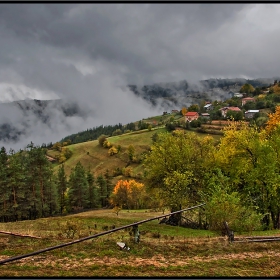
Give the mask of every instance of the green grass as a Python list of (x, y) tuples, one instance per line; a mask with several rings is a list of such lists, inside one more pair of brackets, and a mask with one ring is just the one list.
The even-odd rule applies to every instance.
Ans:
[[(73, 153), (70, 159), (68, 159), (64, 164), (66, 173), (69, 177), (72, 168), (80, 161), (87, 171), (89, 169), (97, 176), (105, 173), (107, 169), (111, 172), (118, 167), (122, 169), (127, 165), (128, 159), (128, 155), (126, 151), (129, 145), (133, 145), (135, 148), (135, 154), (139, 156), (144, 152), (148, 150), (152, 143), (152, 135), (156, 132), (166, 132), (166, 128), (155, 128), (150, 131), (146, 130), (137, 131), (117, 136), (109, 137), (106, 139), (115, 146), (119, 145), (123, 148), (119, 154), (113, 156), (109, 156), (108, 149), (104, 148), (99, 145), (98, 140), (90, 141), (71, 145), (67, 146)], [(137, 169), (135, 174), (142, 171), (142, 167), (137, 164), (132, 165), (133, 169)], [(58, 170), (59, 165), (54, 165), (54, 170)]]
[[(87, 171), (89, 170), (96, 176), (103, 174), (108, 170), (112, 176), (113, 173), (117, 168), (122, 169), (129, 164), (129, 157), (128, 155), (127, 148), (132, 144), (135, 148), (135, 154), (138, 159), (138, 162), (143, 158), (143, 154), (147, 152), (152, 144), (152, 137), (154, 133), (158, 133), (167, 132), (164, 124), (161, 126), (157, 126), (150, 131), (146, 129), (138, 131), (134, 131), (116, 136), (108, 137), (107, 139), (114, 147), (121, 146), (121, 150), (118, 154), (111, 156), (108, 153), (108, 149), (104, 148), (99, 145), (98, 140), (84, 142), (67, 146), (68, 149), (72, 151), (72, 156), (64, 162), (65, 172), (68, 177), (73, 169), (79, 161), (80, 161)], [(157, 116), (152, 117), (142, 120), (148, 122), (161, 121), (165, 122), (172, 117), (176, 120), (184, 120), (184, 117), (178, 114), (169, 114), (171, 115)], [(128, 166), (132, 168), (132, 177), (140, 177), (144, 170), (142, 163), (133, 163)], [(59, 151), (48, 150), (47, 155), (54, 157), (59, 155)], [(118, 180), (123, 179), (129, 179), (122, 176), (113, 179), (113, 184), (117, 183)], [(210, 135), (217, 141), (219, 141), (221, 137), (220, 135)], [(54, 163), (53, 166), (55, 171), (57, 171), (60, 165), (59, 163)], [(201, 137), (207, 136), (209, 134), (197, 133)], [(185, 131), (188, 133), (196, 133), (195, 131)]]
[[(204, 277), (215, 276), (226, 277), (239, 276), (243, 277), (250, 276), (279, 276), (280, 271), (279, 267), (280, 261), (278, 257), (280, 242), (268, 243), (228, 243), (226, 238), (217, 236), (215, 232), (177, 227), (161, 224), (156, 220), (139, 225), (140, 235), (140, 243), (135, 243), (127, 230), (122, 230), (72, 245), (3, 265), (0, 270), (0, 276), (5, 277), (46, 277), (74, 277), (78, 276), (99, 277), (139, 277), (143, 276), (148, 277), (158, 276), (179, 277), (193, 276)], [(163, 214), (159, 212), (154, 212), (147, 210), (121, 211), (118, 216), (109, 209), (84, 212), (73, 215), (10, 223), (0, 223), (0, 229), (20, 233), (27, 233), (43, 237), (42, 239), (32, 239), (0, 235), (1, 250), (0, 255), (1, 260), (35, 251), (52, 246), (72, 241), (60, 235), (66, 220), (79, 224), (79, 231), (73, 238), (77, 239), (94, 234), (91, 230), (96, 233), (103, 232), (102, 228), (105, 224), (109, 226), (113, 224), (118, 227), (157, 216)], [(132, 249), (128, 251), (118, 249), (117, 241), (123, 241)], [(258, 235), (280, 235), (280, 230), (265, 232), (254, 232)], [(159, 238), (152, 235), (156, 232), (160, 232)], [(96, 223), (98, 229), (92, 229)]]

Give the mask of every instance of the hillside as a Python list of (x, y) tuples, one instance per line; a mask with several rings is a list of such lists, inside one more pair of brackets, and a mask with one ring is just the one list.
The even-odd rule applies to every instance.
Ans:
[[(152, 138), (155, 133), (159, 133), (168, 132), (164, 126), (159, 126), (151, 129), (152, 130), (146, 129), (140, 130), (109, 137), (106, 139), (115, 147), (120, 147), (120, 151), (116, 154), (111, 156), (108, 154), (109, 149), (100, 146), (98, 140), (89, 141), (76, 144), (67, 145), (66, 147), (72, 152), (72, 156), (64, 162), (65, 171), (67, 176), (69, 176), (73, 167), (80, 161), (87, 171), (89, 170), (96, 176), (103, 174), (108, 170), (110, 175), (113, 176), (113, 183), (115, 183), (119, 180), (131, 177), (141, 180), (144, 171), (142, 161), (144, 156), (150, 149), (153, 142)], [(134, 155), (136, 160), (132, 163), (129, 159), (128, 148), (131, 144), (135, 149)], [(60, 153), (59, 151), (52, 149), (47, 149), (47, 156), (54, 158), (58, 157)], [(157, 119), (161, 118), (161, 115), (144, 120), (148, 123), (152, 123)], [(124, 176), (122, 173), (124, 168), (128, 168), (129, 176)], [(219, 140), (222, 135), (213, 135), (213, 139)], [(198, 133), (199, 137), (205, 137), (208, 133)], [(59, 165), (56, 161), (54, 164), (54, 169), (57, 170)], [(186, 130), (187, 133), (196, 133), (195, 131), (190, 130)], [(175, 117), (178, 120), (182, 119), (179, 114)], [(166, 117), (167, 121), (173, 115), (167, 115)]]
[[(71, 145), (67, 146), (73, 153), (70, 159), (66, 160), (64, 164), (66, 174), (69, 175), (73, 167), (80, 161), (83, 166), (97, 176), (105, 173), (107, 169), (114, 178), (113, 182), (116, 182), (121, 176), (118, 175), (123, 168), (129, 167), (133, 169), (132, 176), (137, 176), (140, 180), (143, 169), (141, 162), (142, 156), (149, 150), (152, 143), (152, 137), (155, 132), (165, 132), (166, 128), (158, 128), (150, 131), (146, 130), (137, 131), (107, 138), (109, 142), (116, 146), (120, 145), (121, 149), (119, 153), (112, 156), (108, 154), (108, 149), (100, 146), (98, 140), (95, 140)], [(138, 162), (134, 163), (129, 163), (128, 149), (129, 145), (133, 145), (135, 148), (135, 155)], [(47, 155), (52, 156), (58, 153), (56, 151), (48, 150)], [(57, 169), (58, 165), (54, 167)]]

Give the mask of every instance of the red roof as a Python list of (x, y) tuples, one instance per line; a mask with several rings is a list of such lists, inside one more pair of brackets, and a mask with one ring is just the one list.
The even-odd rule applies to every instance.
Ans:
[(187, 116), (195, 116), (199, 114), (196, 112), (188, 112), (184, 115)]
[(250, 97), (246, 97), (246, 98), (241, 99), (243, 100), (256, 100), (254, 98)]
[(241, 111), (241, 109), (237, 107), (228, 107), (228, 110), (235, 111)]
[(237, 111), (241, 111), (240, 108), (236, 107), (224, 107), (219, 110), (221, 110), (225, 111), (226, 110)]

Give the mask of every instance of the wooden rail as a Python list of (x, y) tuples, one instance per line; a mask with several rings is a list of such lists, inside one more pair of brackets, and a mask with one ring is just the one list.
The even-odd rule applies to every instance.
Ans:
[(38, 239), (41, 239), (41, 237), (34, 236), (22, 234), (10, 232), (2, 231), (0, 231), (0, 234), (12, 235), (13, 236), (26, 237)]
[(0, 261), (0, 265), (17, 260), (25, 258), (39, 254), (49, 251), (68, 246), (81, 242), (101, 236), (114, 232), (127, 228), (139, 225), (147, 222), (165, 217), (193, 209), (204, 206), (207, 203), (202, 203), (202, 204), (177, 211), (162, 215), (152, 218), (144, 220), (127, 225), (113, 229), (93, 235), (83, 238), (70, 242), (61, 244), (43, 249), (37, 251), (22, 255), (20, 255)]

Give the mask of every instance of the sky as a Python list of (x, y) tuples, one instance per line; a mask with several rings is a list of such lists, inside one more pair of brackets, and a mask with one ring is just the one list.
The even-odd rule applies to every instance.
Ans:
[[(149, 104), (133, 95), (129, 90), (123, 87), (128, 84), (142, 85), (186, 80), (191, 83), (210, 78), (271, 78), (280, 75), (279, 59), (280, 55), (280, 4), (183, 4), (124, 4), (111, 3), (103, 4), (90, 3), (86, 4), (73, 3), (61, 4), (22, 4), (0, 4), (0, 102), (6, 102), (25, 99), (60, 99), (78, 104), (83, 111), (87, 112), (86, 116), (65, 119), (60, 111), (51, 112), (53, 121), (47, 125), (42, 124), (33, 116), (29, 116), (29, 122), (35, 124), (29, 128), (27, 136), (13, 146), (17, 148), (32, 141), (38, 144), (58, 141), (66, 135), (97, 126), (121, 123), (126, 123), (162, 113), (161, 108), (151, 108)], [(15, 125), (16, 118), (0, 112), (0, 123), (9, 120)], [(13, 145), (2, 141), (0, 144)]]

